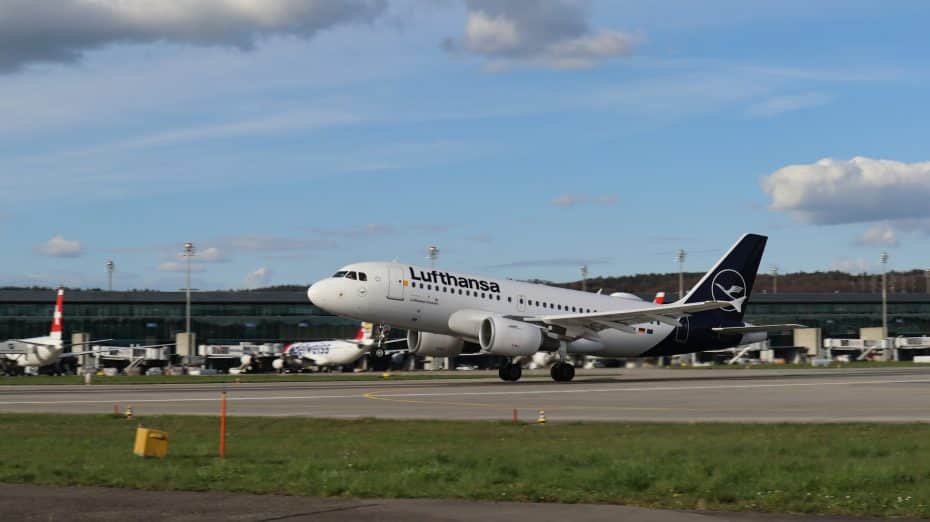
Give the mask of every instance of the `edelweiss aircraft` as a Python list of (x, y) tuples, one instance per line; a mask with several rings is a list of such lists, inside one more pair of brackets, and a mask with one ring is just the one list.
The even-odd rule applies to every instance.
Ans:
[[(561, 361), (550, 368), (554, 381), (570, 381), (574, 376), (574, 367), (564, 361), (569, 353), (606, 357), (651, 357), (727, 348), (763, 340), (767, 332), (797, 328), (801, 325), (751, 325), (743, 322), (743, 305), (750, 294), (767, 240), (765, 236), (745, 234), (679, 302), (659, 304), (508, 280), (434, 270), (396, 263), (372, 262), (352, 264), (340, 269), (332, 277), (315, 282), (307, 291), (312, 304), (336, 314), (367, 321), (380, 322), (408, 329), (408, 350), (414, 354), (447, 357), (473, 352), (519, 358), (541, 351), (557, 353)], [(519, 364), (511, 363), (500, 368), (501, 379), (516, 382), (523, 373)]]
[[(0, 343), (0, 363), (7, 373), (19, 373), (28, 368), (39, 368), (57, 363), (64, 353), (65, 347), (62, 340), (62, 330), (64, 290), (59, 288), (50, 332), (48, 336), (23, 339), (14, 339)], [(80, 355), (79, 353), (68, 353), (69, 356)]]
[(302, 370), (308, 367), (324, 368), (353, 365), (364, 355), (374, 348), (377, 356), (382, 357), (386, 352), (381, 345), (404, 340), (383, 341), (386, 330), (379, 331), (377, 339), (374, 334), (374, 324), (367, 322), (363, 322), (355, 338), (348, 340), (334, 340), (294, 343), (285, 347), (283, 358), (274, 360), (272, 364), (276, 370), (293, 369)]

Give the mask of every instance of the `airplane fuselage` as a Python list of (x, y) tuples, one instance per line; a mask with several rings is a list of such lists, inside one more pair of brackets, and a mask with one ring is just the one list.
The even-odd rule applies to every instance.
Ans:
[[(41, 367), (56, 363), (63, 352), (62, 339), (49, 336), (17, 340), (10, 340), (0, 344), (0, 356), (15, 363), (18, 367), (24, 368), (31, 367)], [(14, 353), (4, 353), (5, 350)]]
[[(631, 310), (654, 306), (659, 309), (663, 306), (636, 299), (603, 295), (543, 285), (426, 268), (398, 263), (364, 262), (343, 267), (337, 274), (355, 272), (356, 278), (333, 277), (316, 282), (308, 291), (308, 296), (314, 304), (330, 312), (364, 321), (381, 322), (405, 329), (459, 337), (471, 342), (477, 341), (455, 326), (456, 319), (469, 314), (491, 314), (516, 318)], [(612, 357), (627, 357), (661, 355), (726, 348), (754, 340), (743, 336), (721, 336), (709, 331), (713, 325), (695, 324), (696, 317), (682, 319), (677, 326), (659, 320), (630, 325), (628, 331), (606, 329), (567, 344), (567, 352)], [(734, 320), (733, 325), (744, 323)]]

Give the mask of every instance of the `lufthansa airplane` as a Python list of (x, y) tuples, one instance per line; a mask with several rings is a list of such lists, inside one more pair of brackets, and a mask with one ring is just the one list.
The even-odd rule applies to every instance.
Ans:
[[(728, 348), (765, 339), (768, 332), (803, 327), (799, 325), (751, 325), (743, 321), (743, 307), (751, 292), (767, 239), (761, 235), (745, 234), (681, 300), (668, 304), (647, 303), (634, 297), (609, 296), (516, 281), (496, 279), (387, 262), (366, 262), (347, 265), (328, 278), (318, 281), (307, 290), (311, 303), (332, 313), (369, 322), (381, 322), (407, 329), (409, 351), (417, 355), (447, 357), (475, 353), (512, 357), (512, 361), (541, 351), (557, 353), (561, 361), (552, 366), (551, 374), (554, 381), (571, 381), (575, 367), (564, 361), (569, 353), (606, 357), (652, 357)], [(516, 381), (521, 377), (521, 366), (511, 361), (500, 369), (501, 380)]]

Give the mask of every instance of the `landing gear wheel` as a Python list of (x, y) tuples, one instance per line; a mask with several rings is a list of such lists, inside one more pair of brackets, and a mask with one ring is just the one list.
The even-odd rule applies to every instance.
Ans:
[(574, 378), (575, 372), (574, 366), (570, 364), (562, 362), (558, 362), (552, 366), (550, 373), (553, 380), (557, 382), (569, 382)]
[(499, 376), (502, 380), (511, 382), (516, 381), (520, 379), (522, 375), (522, 367), (518, 364), (506, 364), (499, 369)]
[(377, 348), (374, 352), (375, 357), (380, 359), (384, 357), (385, 355), (385, 350), (382, 348)]

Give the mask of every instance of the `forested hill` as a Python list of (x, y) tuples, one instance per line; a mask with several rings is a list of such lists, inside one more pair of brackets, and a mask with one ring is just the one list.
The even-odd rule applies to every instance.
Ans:
[[(777, 293), (878, 293), (881, 288), (881, 276), (877, 274), (853, 274), (837, 271), (780, 274), (777, 278)], [(601, 289), (604, 293), (627, 292), (650, 297), (660, 291), (664, 291), (669, 299), (674, 299), (678, 289), (678, 273), (651, 273), (632, 275), (588, 278), (587, 284), (589, 292)], [(893, 293), (927, 293), (927, 276), (925, 270), (912, 270), (904, 272), (888, 272), (888, 292)], [(243, 292), (286, 292), (305, 291), (308, 284), (288, 284), (245, 290), (229, 290)], [(773, 279), (770, 273), (757, 275), (754, 292), (769, 293), (773, 291)], [(531, 281), (566, 288), (581, 289), (581, 281), (565, 282)], [(688, 272), (683, 275), (686, 290), (696, 283), (704, 273)], [(0, 290), (53, 290), (45, 287), (26, 287), (4, 286)], [(150, 290), (129, 290), (134, 291), (154, 291)], [(101, 291), (95, 288), (88, 291)]]
[[(877, 274), (853, 274), (837, 271), (779, 274), (777, 278), (777, 293), (876, 293), (881, 291), (881, 276)], [(626, 292), (642, 295), (653, 295), (659, 291), (664, 291), (670, 299), (678, 292), (678, 273), (665, 274), (642, 274), (623, 276), (589, 278), (587, 282), (588, 288), (591, 292), (602, 288), (604, 293)], [(888, 272), (888, 292), (893, 293), (927, 293), (927, 279), (926, 272), (922, 270), (914, 270), (906, 272)], [(773, 277), (769, 274), (758, 274), (753, 292), (760, 293), (773, 291)], [(684, 285), (686, 291), (704, 275), (700, 273), (684, 273)], [(581, 289), (581, 281), (564, 283), (555, 283), (556, 286)]]

